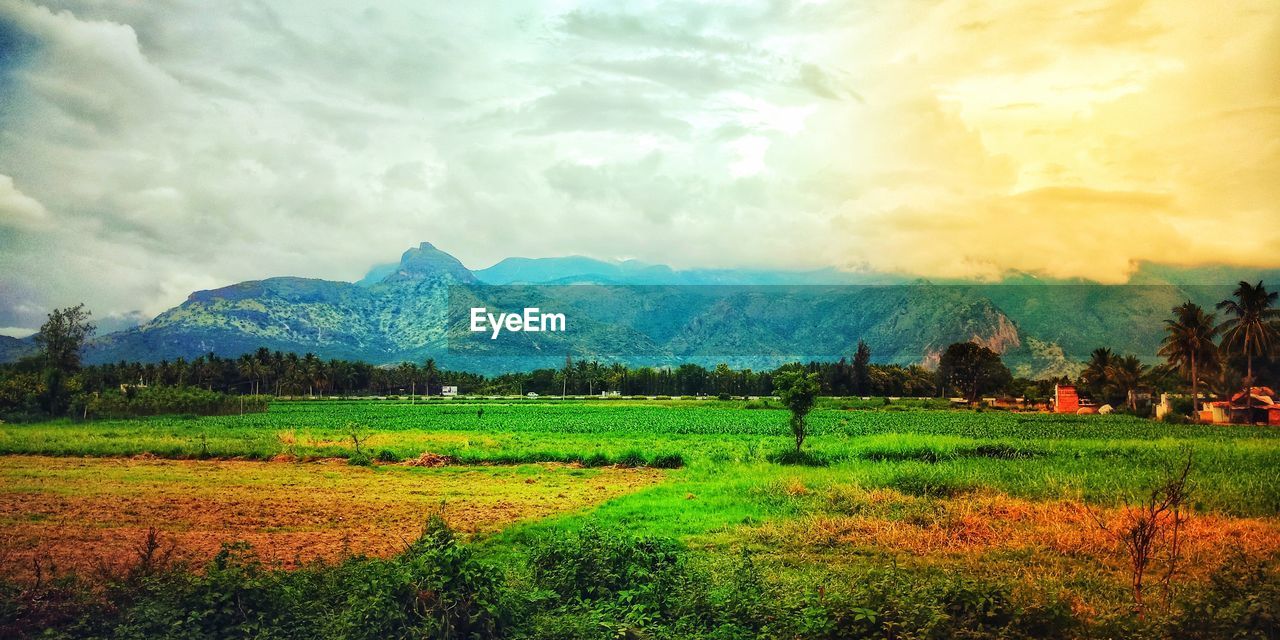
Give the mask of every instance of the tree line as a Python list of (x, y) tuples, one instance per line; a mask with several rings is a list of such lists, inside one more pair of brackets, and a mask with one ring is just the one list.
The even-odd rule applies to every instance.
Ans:
[(234, 395), (313, 396), (352, 395), (438, 395), (446, 385), (469, 394), (510, 395), (594, 395), (598, 394), (691, 396), (700, 395), (762, 396), (780, 393), (779, 381), (801, 371), (822, 396), (959, 396), (972, 402), (989, 393), (1037, 401), (1051, 396), (1054, 383), (1074, 383), (1093, 398), (1120, 406), (1142, 388), (1165, 392), (1187, 389), (1198, 399), (1204, 391), (1221, 398), (1276, 375), (1275, 353), (1280, 315), (1275, 307), (1277, 292), (1268, 292), (1262, 283), (1240, 282), (1231, 297), (1215, 305), (1222, 318), (1189, 301), (1173, 309), (1159, 354), (1166, 361), (1150, 367), (1135, 355), (1117, 355), (1107, 348), (1095, 349), (1079, 377), (1035, 380), (1013, 377), (996, 352), (972, 342), (953, 343), (941, 354), (936, 372), (921, 365), (873, 364), (871, 347), (860, 340), (852, 356), (832, 362), (793, 363), (765, 371), (731, 367), (723, 363), (711, 368), (689, 362), (672, 367), (639, 366), (566, 358), (564, 366), (490, 376), (440, 368), (433, 359), (387, 366), (264, 349), (230, 358), (211, 353), (191, 359), (83, 365), (80, 352), (95, 328), (84, 305), (54, 310), (35, 337), (40, 352), (16, 363), (0, 365), (0, 415), (67, 415), (77, 397), (137, 387), (199, 388)]

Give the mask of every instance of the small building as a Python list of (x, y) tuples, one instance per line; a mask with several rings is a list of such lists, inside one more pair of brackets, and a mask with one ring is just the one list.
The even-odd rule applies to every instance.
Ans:
[(1280, 426), (1280, 406), (1275, 391), (1268, 387), (1251, 387), (1247, 392), (1243, 390), (1232, 395), (1230, 399), (1203, 403), (1199, 416), (1202, 421), (1217, 424), (1263, 424), (1273, 426)]
[(1055, 385), (1054, 397), (1052, 401), (1052, 411), (1055, 413), (1074, 414), (1078, 412), (1080, 405), (1079, 398), (1075, 387), (1071, 385), (1060, 385)]
[(1231, 423), (1248, 424), (1262, 424), (1280, 426), (1280, 403), (1276, 402), (1276, 392), (1268, 387), (1250, 387), (1247, 391), (1243, 390), (1233, 395), (1229, 405), (1230, 419)]
[(452, 386), (446, 385), (441, 387), (441, 395), (447, 397), (454, 396), (458, 396), (458, 386)]

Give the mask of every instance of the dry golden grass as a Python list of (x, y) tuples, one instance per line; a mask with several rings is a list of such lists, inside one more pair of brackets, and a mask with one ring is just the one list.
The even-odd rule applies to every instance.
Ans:
[(575, 469), (560, 465), (528, 465), (521, 467), (456, 467), (437, 469), (351, 467), (339, 462), (297, 464), (270, 462), (60, 458), (0, 456), (0, 571), (21, 575), (32, 570), (36, 560), (74, 569), (91, 569), (100, 563), (114, 566), (131, 560), (149, 528), (156, 527), (179, 556), (198, 563), (210, 558), (224, 541), (247, 540), (263, 560), (291, 566), (315, 558), (333, 559), (347, 553), (385, 556), (398, 552), (418, 535), (428, 515), (441, 509), (451, 526), (464, 533), (492, 533), (516, 521), (541, 518), (595, 504), (656, 483), (664, 473), (650, 469)]
[[(920, 498), (889, 489), (866, 490), (849, 486), (834, 486), (815, 492), (819, 503), (808, 515), (771, 521), (753, 530), (757, 541), (766, 545), (849, 551), (872, 549), (878, 552), (902, 553), (922, 558), (975, 560), (989, 554), (1011, 555), (1020, 553), (1049, 560), (1054, 557), (1095, 563), (1115, 571), (1123, 570), (1123, 555), (1114, 536), (1100, 529), (1097, 522), (1080, 503), (1072, 501), (1031, 501), (997, 493), (975, 493), (952, 498)], [(1190, 514), (1182, 528), (1182, 575), (1195, 579), (1203, 578), (1235, 552), (1258, 558), (1280, 555), (1280, 518), (1240, 518), (1209, 514)], [(781, 490), (791, 497), (810, 491), (792, 481)], [(1119, 509), (1100, 510), (1102, 518), (1118, 523), (1123, 519)]]

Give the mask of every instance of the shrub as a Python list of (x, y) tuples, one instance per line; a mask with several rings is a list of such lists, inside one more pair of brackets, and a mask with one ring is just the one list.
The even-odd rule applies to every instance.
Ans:
[(1234, 637), (1239, 638), (1274, 638), (1280, 626), (1280, 573), (1274, 561), (1259, 560), (1238, 552), (1212, 575), (1209, 588), (1184, 602), (1180, 614), (1172, 619), (1166, 632), (1170, 638), (1201, 639)]
[(825, 467), (830, 465), (830, 461), (824, 456), (818, 453), (790, 449), (777, 453), (771, 454), (766, 458), (771, 462), (782, 465), (788, 465), (818, 467)]
[(598, 452), (586, 457), (582, 461), (582, 465), (586, 467), (603, 467), (608, 465), (611, 463), (609, 457), (603, 453)]
[(682, 455), (678, 453), (657, 454), (648, 465), (655, 468), (668, 469), (682, 468), (686, 463)]
[(186, 414), (195, 415), (232, 415), (240, 413), (253, 413), (265, 411), (269, 400), (268, 396), (237, 396), (191, 387), (146, 387), (130, 389), (126, 394), (112, 391), (90, 396), (86, 395), (80, 401), (83, 414), (96, 418), (127, 418), (145, 416)]
[(380, 449), (374, 458), (379, 462), (386, 463), (396, 463), (401, 462), (403, 458), (400, 455), (393, 451), (388, 449)]
[(653, 590), (678, 567), (681, 547), (671, 539), (647, 537), (632, 538), (601, 527), (594, 520), (575, 532), (563, 532), (550, 535), (530, 550), (529, 559), (533, 580), (539, 587), (551, 590), (561, 597), (589, 601), (612, 598), (623, 592), (639, 591), (650, 597), (659, 596)]
[(646, 458), (644, 454), (637, 450), (630, 450), (623, 453), (618, 460), (619, 465), (627, 467), (641, 467), (646, 465)]

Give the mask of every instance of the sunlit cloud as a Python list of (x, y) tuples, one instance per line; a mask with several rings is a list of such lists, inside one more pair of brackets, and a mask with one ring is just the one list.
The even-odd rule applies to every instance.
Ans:
[(460, 3), (222, 3), (104, 3), (88, 0), (0, 1), (0, 141), (0, 325), (30, 328), (49, 307), (85, 302), (104, 317), (136, 318), (180, 303), (191, 290), (274, 275), (351, 279), (426, 239), (478, 269), (510, 255), (628, 256), (677, 266), (874, 269), (929, 277), (1000, 278), (1011, 272), (1122, 283), (1143, 261), (1280, 267), (1280, 5), (1268, 0), (1213, 5), (1187, 0), (877, 3)]

